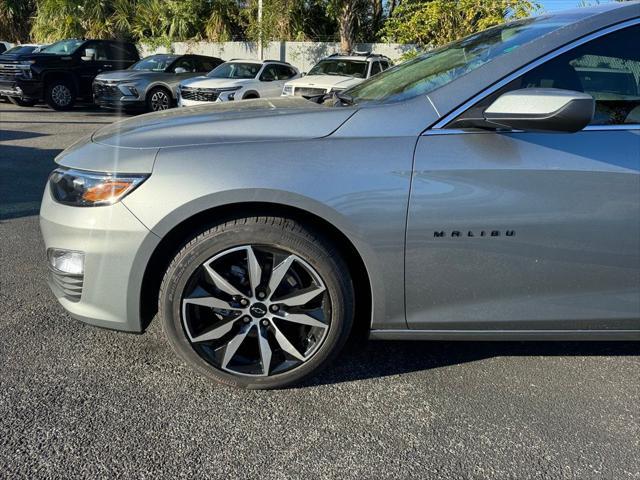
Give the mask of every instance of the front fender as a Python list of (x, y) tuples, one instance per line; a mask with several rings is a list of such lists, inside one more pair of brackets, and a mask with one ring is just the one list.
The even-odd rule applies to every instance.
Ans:
[(136, 217), (157, 236), (164, 237), (176, 226), (199, 213), (219, 207), (234, 205), (241, 210), (242, 204), (253, 203), (283, 205), (318, 217), (332, 225), (348, 239), (361, 257), (371, 281), (374, 328), (406, 328), (404, 312), (404, 237), (411, 168), (415, 137), (328, 139), (267, 142), (252, 142), (160, 149), (150, 178), (123, 201)]

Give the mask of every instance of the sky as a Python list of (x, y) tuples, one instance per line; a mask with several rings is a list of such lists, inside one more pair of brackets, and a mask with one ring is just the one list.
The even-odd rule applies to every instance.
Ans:
[[(581, 4), (580, 0), (538, 0), (541, 5), (543, 6), (546, 11), (551, 12), (569, 9), (577, 7)], [(600, 3), (609, 3), (614, 0), (600, 0), (599, 4)], [(598, 3), (595, 0), (591, 0), (589, 3), (594, 5)]]

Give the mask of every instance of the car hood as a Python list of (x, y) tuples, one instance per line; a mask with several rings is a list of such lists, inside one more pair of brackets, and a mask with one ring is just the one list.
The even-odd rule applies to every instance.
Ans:
[[(55, 54), (43, 53), (35, 53), (31, 53), (17, 54), (4, 54), (0, 55), (0, 63), (7, 62), (7, 63), (25, 61), (33, 61), (38, 62), (44, 60), (55, 59), (61, 56)], [(70, 59), (70, 56), (65, 57)]]
[(357, 109), (353, 107), (327, 107), (296, 97), (282, 97), (270, 99), (245, 100), (238, 102), (200, 105), (195, 107), (181, 108), (143, 115), (112, 124), (97, 131), (92, 138), (92, 142), (106, 145), (130, 148), (147, 148), (152, 149), (192, 145), (289, 139), (318, 138), (329, 135), (347, 120)]
[(120, 70), (106, 73), (102, 73), (96, 76), (95, 79), (98, 80), (115, 82), (124, 81), (132, 81), (140, 79), (154, 77), (154, 76), (163, 75), (164, 72), (143, 71), (129, 70)]
[(330, 88), (340, 87), (341, 88), (348, 88), (363, 81), (363, 79), (347, 76), (323, 75), (307, 75), (307, 76), (288, 82), (287, 85), (292, 85), (296, 87)]
[(222, 88), (247, 85), (246, 84), (253, 81), (253, 79), (234, 79), (216, 78), (212, 78), (205, 76), (200, 76), (185, 80), (180, 83), (183, 86), (202, 88)]

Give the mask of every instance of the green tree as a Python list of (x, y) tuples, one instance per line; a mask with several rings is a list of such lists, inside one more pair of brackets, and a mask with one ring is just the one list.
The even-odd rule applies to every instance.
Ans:
[(328, 16), (326, 0), (263, 0), (262, 24), (258, 23), (258, 0), (250, 0), (241, 13), (244, 29), (247, 39), (254, 41), (261, 40), (265, 42), (272, 40), (284, 41), (288, 40), (292, 41), (296, 40), (300, 41), (321, 39), (326, 40), (328, 36), (334, 36), (336, 29), (336, 23)]
[(0, 38), (13, 42), (28, 42), (30, 35), (30, 20), (35, 12), (35, 0), (0, 0)]
[(385, 41), (409, 44), (416, 44), (421, 48), (430, 48), (445, 44), (484, 29), (503, 23), (508, 20), (529, 16), (541, 8), (535, 0), (409, 0), (396, 6), (392, 15), (387, 21), (381, 32)]

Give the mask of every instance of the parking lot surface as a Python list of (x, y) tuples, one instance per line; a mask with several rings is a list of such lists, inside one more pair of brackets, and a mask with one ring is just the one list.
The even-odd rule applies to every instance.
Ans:
[(156, 320), (144, 335), (125, 334), (87, 326), (66, 316), (45, 283), (46, 266), (37, 213), (42, 190), (56, 154), (81, 137), (119, 117), (90, 108), (62, 112), (0, 103), (0, 478), (102, 477), (169, 478), (409, 478), (484, 479), (571, 478), (640, 479), (640, 345), (636, 343), (554, 343), (386, 342), (352, 343), (331, 367), (302, 387), (270, 392), (236, 390), (212, 384), (195, 374), (173, 355)]

